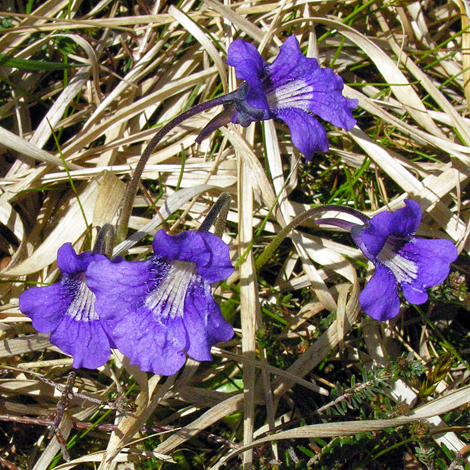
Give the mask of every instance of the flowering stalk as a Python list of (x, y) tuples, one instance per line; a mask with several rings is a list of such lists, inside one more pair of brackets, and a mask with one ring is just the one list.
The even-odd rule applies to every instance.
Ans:
[[(130, 217), (139, 182), (146, 164), (153, 151), (163, 137), (180, 124), (191, 117), (204, 111), (220, 105), (229, 106), (235, 103), (243, 102), (247, 88), (242, 86), (235, 91), (200, 104), (177, 116), (160, 129), (148, 144), (138, 162), (130, 181), (129, 182), (123, 200), (123, 205), (116, 234), (117, 242), (123, 241), (126, 237)], [(204, 128), (200, 136), (195, 140), (198, 143), (208, 134)], [(226, 124), (228, 121), (221, 124)]]
[[(343, 212), (354, 216), (366, 224), (370, 219), (361, 212), (357, 210), (348, 207), (332, 205), (322, 205), (313, 208), (299, 215), (295, 218), (285, 227), (279, 232), (260, 256), (256, 259), (255, 266), (257, 271), (271, 258), (277, 248), (293, 229), (309, 218), (315, 217), (329, 211)], [(328, 223), (329, 220), (334, 220), (337, 226), (350, 231), (353, 224), (340, 219), (322, 219), (317, 223)]]

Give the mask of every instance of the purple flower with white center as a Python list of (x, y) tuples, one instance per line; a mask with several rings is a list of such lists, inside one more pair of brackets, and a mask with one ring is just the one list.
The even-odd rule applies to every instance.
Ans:
[[(87, 252), (77, 255), (70, 243), (66, 243), (58, 249), (57, 263), (62, 273), (60, 281), (50, 286), (38, 287), (32, 287), (21, 294), (19, 298), (19, 307), (22, 313), (31, 318), (33, 327), (41, 333), (51, 333), (50, 342), (66, 353), (73, 357), (73, 367), (78, 368), (82, 367), (94, 369), (104, 365), (110, 357), (110, 349), (115, 347), (106, 332), (101, 319), (95, 309), (95, 295), (88, 289), (86, 273), (88, 267), (94, 260), (107, 259), (104, 255)], [(122, 260), (117, 258), (111, 263), (115, 265)]]
[(187, 355), (199, 361), (211, 361), (210, 348), (218, 342), (229, 340), (233, 335), (233, 330), (223, 317), (219, 306), (212, 297), (210, 285), (227, 278), (233, 271), (228, 246), (217, 236), (208, 232), (193, 232), (187, 231), (173, 237), (161, 230), (156, 235), (153, 242), (154, 256), (146, 261), (113, 263), (107, 259), (101, 259), (90, 264), (87, 272), (88, 286), (96, 295), (96, 309), (110, 328), (109, 332), (118, 349), (130, 359), (131, 364), (140, 366), (141, 370), (163, 375), (173, 375), (184, 365)]
[(366, 225), (352, 225), (351, 234), (356, 243), (365, 255), (375, 266), (375, 273), (359, 296), (360, 305), (364, 311), (376, 320), (384, 321), (394, 317), (399, 313), (400, 302), (397, 287), (397, 281), (401, 286), (405, 299), (412, 304), (424, 304), (428, 298), (426, 289), (442, 282), (447, 278), (450, 270), (450, 265), (458, 256), (457, 249), (451, 241), (444, 239), (426, 239), (416, 238), (415, 234), (421, 220), (422, 213), (419, 204), (412, 200), (405, 200), (406, 207), (393, 212), (383, 212), (376, 215)]
[(235, 67), (238, 78), (246, 81), (247, 88), (245, 98), (234, 103), (219, 116), (219, 126), (228, 122), (238, 123), (245, 127), (254, 121), (279, 118), (286, 122), (290, 129), (293, 143), (304, 155), (307, 160), (311, 159), (316, 152), (325, 152), (329, 149), (325, 129), (312, 115), (316, 115), (336, 126), (349, 130), (357, 123), (351, 113), (358, 105), (358, 100), (345, 98), (342, 94), (343, 79), (328, 68), (320, 68), (316, 59), (305, 57), (300, 51), (298, 42), (294, 35), (285, 40), (276, 59), (268, 66), (254, 46), (240, 39), (236, 40), (229, 45), (227, 65)]

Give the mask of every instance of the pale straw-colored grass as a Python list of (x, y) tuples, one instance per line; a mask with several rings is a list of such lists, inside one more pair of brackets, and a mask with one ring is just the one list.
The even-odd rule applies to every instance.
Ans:
[[(47, 0), (30, 13), (3, 12), (11, 24), (0, 36), (0, 52), (16, 59), (62, 61), (58, 50), (69, 44), (68, 62), (78, 65), (66, 74), (2, 66), (0, 215), (2, 264), (0, 357), (5, 365), (15, 367), (0, 382), (3, 414), (40, 417), (54, 412), (60, 393), (16, 367), (33, 370), (63, 384), (73, 362), (49, 343), (46, 336), (35, 332), (18, 308), (18, 295), (31, 283), (52, 283), (60, 275), (55, 262), (58, 247), (70, 241), (78, 251), (88, 248), (98, 226), (116, 221), (126, 181), (150, 138), (158, 127), (195, 103), (237, 88), (235, 73), (225, 65), (227, 46), (238, 36), (256, 45), (268, 60), (276, 55), (284, 37), (294, 33), (309, 53), (345, 76), (345, 96), (359, 99), (358, 124), (351, 132), (331, 128), (331, 162), (341, 157), (340, 175), (357, 171), (367, 158), (372, 162), (360, 179), (367, 182), (358, 208), (373, 211), (399, 208), (407, 197), (419, 202), (424, 212), (420, 235), (450, 238), (465, 255), (470, 247), (466, 187), (470, 173), (469, 70), (469, 32), (448, 29), (459, 20), (468, 26), (468, 9), (465, 0), (432, 5), (424, 12), (419, 2), (373, 2), (347, 19), (363, 2), (310, 1), (252, 2), (185, 1), (167, 8), (165, 2), (135, 3), (132, 12), (121, 2), (101, 2), (91, 11), (84, 11), (79, 1)], [(277, 259), (278, 278), (267, 290), (265, 278), (254, 269), (255, 256), (279, 230), (310, 205), (290, 195), (302, 177), (303, 158), (292, 145), (285, 125), (268, 121), (245, 130), (233, 125), (214, 133), (198, 147), (193, 143), (201, 128), (216, 114), (212, 110), (185, 122), (169, 134), (151, 156), (142, 178), (149, 194), (139, 193), (129, 228), (139, 231), (115, 248), (114, 254), (128, 254), (134, 260), (150, 253), (149, 236), (162, 226), (161, 215), (175, 230), (196, 229), (221, 191), (229, 191), (233, 198), (224, 240), (230, 245), (234, 263), (244, 256), (228, 284), (216, 289), (221, 303), (233, 301), (237, 326), (235, 339), (214, 349), (215, 367), (206, 369), (190, 359), (180, 375), (167, 379), (142, 373), (118, 353), (98, 374), (79, 369), (77, 382), (83, 393), (105, 400), (121, 395), (133, 377), (135, 408), (124, 417), (113, 410), (104, 422), (117, 425), (116, 430), (95, 432), (93, 448), (79, 445), (72, 450), (72, 460), (57, 467), (67, 469), (91, 462), (102, 470), (161, 462), (170, 462), (203, 430), (222, 432), (224, 419), (241, 412), (239, 428), (232, 428), (235, 451), (222, 443), (217, 450), (203, 451), (208, 455), (205, 468), (220, 468), (227, 460), (233, 468), (261, 466), (253, 447), (273, 442), (265, 454), (282, 462), (285, 455), (274, 441), (333, 437), (391, 428), (419, 420), (439, 426), (439, 416), (469, 403), (468, 375), (459, 368), (439, 383), (439, 398), (429, 400), (410, 414), (387, 420), (343, 420), (295, 428), (262, 437), (287, 419), (295, 383), (324, 401), (328, 386), (310, 381), (317, 366), (327, 359), (356, 358), (366, 365), (389, 363), (387, 345), (392, 338), (403, 338), (400, 347), (429, 363), (437, 354), (405, 344), (401, 320), (386, 326), (368, 327), (358, 304), (360, 285), (355, 260), (363, 258), (347, 237), (331, 238), (326, 231), (317, 236), (300, 228), (291, 233), (292, 246)], [(272, 320), (262, 313), (274, 291), (281, 296), (298, 292), (279, 340), (306, 341), (306, 330), (313, 334), (308, 344), (283, 372), (257, 339), (257, 331)], [(61, 449), (55, 436), (49, 443), (40, 433), (31, 455), (6, 454), (1, 457), (38, 470), (48, 469)], [(65, 439), (72, 439), (72, 422), (88, 420), (97, 410), (97, 404), (74, 398), (59, 427)], [(416, 391), (406, 380), (393, 383), (393, 399), (416, 403)], [(140, 430), (154, 413), (170, 428), (156, 436)], [(449, 430), (440, 441), (455, 452), (466, 445), (465, 439)], [(310, 321), (336, 313), (322, 334)], [(315, 159), (309, 168), (319, 186), (326, 166), (315, 168)], [(309, 289), (311, 299), (300, 305), (299, 289)], [(26, 413), (20, 398), (36, 403)], [(356, 337), (367, 336), (365, 343), (350, 340), (353, 328)], [(242, 384), (238, 390), (221, 376)], [(211, 389), (211, 379), (226, 388)], [(158, 198), (158, 214), (149, 202)], [(367, 72), (381, 83), (367, 82)], [(243, 461), (228, 460), (241, 452)], [(254, 236), (264, 221), (263, 235)], [(314, 197), (308, 203), (326, 202)], [(416, 159), (416, 152), (430, 156)]]

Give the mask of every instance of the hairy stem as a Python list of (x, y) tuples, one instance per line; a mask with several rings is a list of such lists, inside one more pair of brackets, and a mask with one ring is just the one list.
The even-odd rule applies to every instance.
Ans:
[(161, 128), (148, 144), (138, 162), (131, 179), (128, 184), (123, 200), (123, 206), (118, 225), (116, 237), (118, 243), (126, 238), (129, 221), (131, 214), (140, 179), (146, 164), (150, 156), (163, 137), (174, 128), (190, 117), (214, 107), (224, 104), (229, 104), (244, 98), (245, 90), (240, 88), (233, 92), (213, 99), (203, 103), (199, 104), (176, 117)]
[[(337, 211), (352, 215), (366, 224), (370, 219), (366, 215), (359, 211), (351, 208), (341, 206), (329, 205), (323, 205), (311, 209), (301, 214), (294, 219), (276, 235), (274, 239), (257, 259), (255, 263), (255, 267), (257, 271), (270, 259), (277, 248), (293, 229), (309, 218), (314, 217), (328, 211)], [(331, 219), (325, 219), (331, 224)]]

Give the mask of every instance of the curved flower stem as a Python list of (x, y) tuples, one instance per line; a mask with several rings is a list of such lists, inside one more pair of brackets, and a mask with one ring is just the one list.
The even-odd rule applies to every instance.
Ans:
[(223, 192), (219, 197), (207, 215), (205, 219), (197, 231), (198, 232), (207, 232), (214, 223), (215, 221), (215, 235), (221, 237), (222, 234), (225, 227), (226, 222), (231, 200), (231, 195), (227, 192)]
[[(366, 215), (359, 211), (348, 207), (332, 205), (322, 205), (311, 209), (301, 214), (295, 218), (285, 227), (279, 232), (273, 240), (263, 252), (255, 261), (255, 267), (257, 271), (264, 265), (273, 254), (278, 247), (291, 231), (307, 219), (328, 211), (337, 211), (352, 215), (368, 225), (370, 219)], [(332, 223), (335, 219), (328, 218), (330, 219), (325, 219), (326, 223), (344, 228), (344, 222), (339, 219), (336, 224)], [(320, 218), (319, 223), (323, 222)]]
[(131, 179), (128, 184), (123, 200), (123, 205), (117, 229), (116, 239), (118, 243), (126, 238), (127, 230), (130, 217), (139, 182), (146, 164), (153, 151), (163, 137), (174, 128), (190, 117), (214, 107), (225, 104), (226, 105), (243, 99), (247, 90), (241, 87), (233, 92), (213, 99), (195, 106), (179, 115), (161, 128), (148, 144), (138, 162)]

